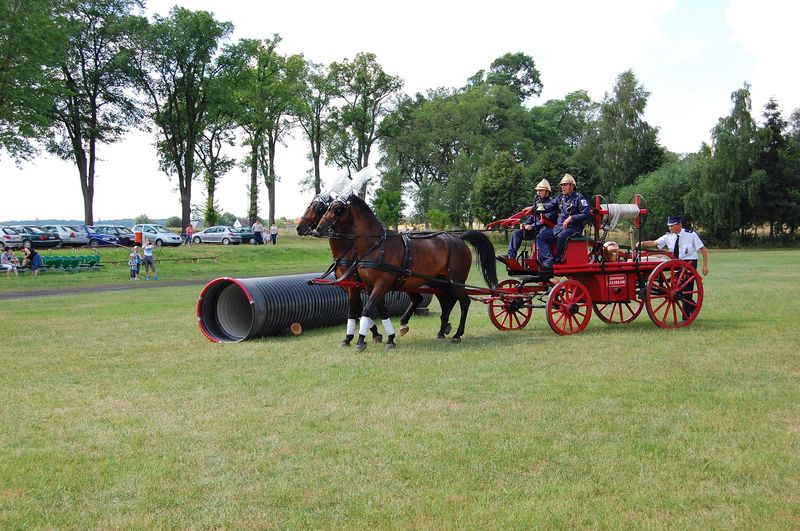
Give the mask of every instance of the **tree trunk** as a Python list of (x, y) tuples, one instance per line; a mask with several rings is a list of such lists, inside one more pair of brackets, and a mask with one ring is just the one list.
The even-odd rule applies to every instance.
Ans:
[(278, 143), (270, 138), (269, 143), (269, 150), (268, 154), (269, 160), (269, 167), (267, 183), (269, 206), (269, 221), (270, 225), (275, 224), (275, 191), (276, 185), (275, 158), (276, 144)]
[(315, 195), (319, 195), (321, 192), (321, 182), (320, 159), (320, 152), (316, 151), (313, 155), (314, 171), (314, 179)]
[(250, 198), (248, 212), (248, 218), (251, 226), (258, 220), (258, 190), (259, 186), (258, 171), (258, 142), (254, 140), (251, 149), (250, 180)]

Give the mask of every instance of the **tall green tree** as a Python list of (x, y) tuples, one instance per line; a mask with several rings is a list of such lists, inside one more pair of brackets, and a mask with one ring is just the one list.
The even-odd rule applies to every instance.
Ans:
[(283, 56), (276, 50), (282, 39), (277, 34), (271, 39), (245, 39), (226, 49), (222, 59), (232, 72), (231, 79), (237, 110), (237, 122), (246, 135), (245, 145), (250, 149), (245, 161), (250, 171), (250, 202), (248, 214), (251, 224), (258, 218), (258, 197), (259, 179), (263, 179), (267, 187), (269, 208), (269, 222), (274, 223), (276, 170), (275, 161), (277, 148), (291, 129), (294, 115), (297, 111), (303, 86), (301, 79), (304, 70), (305, 62), (301, 56)]
[(529, 198), (533, 195), (526, 189), (524, 173), (522, 168), (510, 153), (501, 152), (496, 155), (492, 164), (483, 168), (478, 172), (473, 195), (473, 209), (478, 220), (484, 223), (509, 216), (520, 209), (520, 198)]
[(739, 239), (743, 238), (747, 229), (756, 223), (756, 213), (752, 207), (756, 205), (763, 181), (763, 171), (756, 169), (758, 155), (757, 126), (751, 115), (750, 87), (746, 83), (743, 88), (731, 93), (732, 109), (730, 115), (719, 119), (718, 123), (712, 130), (712, 144), (701, 149), (700, 156), (707, 160), (697, 163), (696, 184), (687, 197), (687, 209), (703, 226), (707, 234), (717, 241), (730, 241), (731, 236), (738, 234)]
[(328, 133), (328, 129), (331, 125), (330, 116), (334, 89), (326, 66), (307, 61), (302, 76), (303, 88), (298, 101), (297, 117), (309, 146), (309, 158), (313, 165), (310, 177), (309, 188), (313, 188), (316, 195), (321, 193), (321, 172), (323, 149), (323, 140)]
[[(384, 117), (392, 109), (392, 98), (399, 95), (402, 84), (402, 80), (385, 72), (373, 53), (358, 53), (353, 60), (345, 59), (341, 62), (333, 62), (330, 66), (330, 75), (334, 85), (334, 93), (339, 102), (332, 112), (331, 119), (335, 124), (326, 140), (326, 153), (328, 161), (341, 168), (348, 168), (352, 173), (368, 166), (373, 149), (380, 139), (380, 124)], [(359, 191), (359, 196), (363, 198), (366, 192), (366, 187)]]
[(215, 199), (217, 186), (223, 175), (235, 166), (235, 160), (224, 152), (235, 144), (235, 110), (232, 97), (227, 78), (221, 75), (211, 80), (209, 87), (209, 105), (203, 121), (202, 138), (196, 145), (195, 150), (198, 160), (204, 168), (203, 178), (206, 194), (205, 203), (201, 210), (203, 219), (206, 226), (216, 225), (221, 213), (220, 209)]
[(800, 107), (792, 113), (788, 122), (788, 129), (785, 136), (786, 142), (780, 153), (780, 162), (781, 174), (786, 178), (783, 192), (784, 196), (780, 203), (779, 214), (779, 222), (789, 233), (793, 238), (800, 224)]
[(167, 174), (176, 176), (181, 204), (182, 226), (190, 223), (192, 184), (197, 177), (196, 149), (202, 135), (204, 121), (209, 105), (209, 83), (219, 73), (220, 66), (214, 59), (221, 41), (231, 33), (233, 26), (229, 23), (216, 21), (210, 12), (194, 11), (175, 6), (166, 18), (156, 15), (152, 23), (141, 19), (132, 39), (131, 51), (138, 85), (145, 96), (150, 116), (158, 131), (157, 146), (161, 167)]
[(0, 156), (3, 151), (18, 161), (29, 159), (37, 152), (36, 142), (45, 138), (53, 120), (52, 111), (53, 99), (59, 92), (59, 86), (54, 74), (67, 50), (68, 34), (62, 15), (62, 0), (16, 0), (3, 2), (0, 6)]
[(254, 223), (259, 217), (260, 162), (264, 158), (260, 153), (263, 149), (268, 123), (266, 104), (266, 99), (262, 97), (266, 85), (272, 83), (279, 76), (274, 58), (280, 38), (277, 34), (271, 39), (243, 39), (225, 48), (220, 59), (224, 72), (224, 76), (228, 81), (233, 97), (235, 109), (235, 120), (238, 126), (245, 133), (244, 146), (249, 150), (241, 165), (249, 171), (248, 200), (248, 211), (247, 216), (250, 223)]
[(72, 160), (76, 167), (83, 199), (84, 221), (87, 225), (93, 224), (93, 206), (96, 166), (100, 145), (119, 141), (129, 128), (140, 120), (142, 114), (132, 95), (133, 79), (128, 68), (129, 52), (124, 46), (130, 26), (125, 21), (134, 9), (143, 7), (139, 0), (77, 0), (66, 3), (63, 15), (69, 34), (69, 44), (55, 75), (62, 88), (53, 106), (55, 120), (47, 146), (50, 152), (65, 160)]
[(586, 140), (579, 155), (587, 162), (588, 170), (596, 175), (598, 189), (592, 191), (612, 197), (620, 187), (633, 183), (637, 176), (648, 173), (658, 168), (664, 161), (665, 152), (658, 142), (658, 130), (647, 123), (644, 119), (644, 113), (650, 93), (643, 88), (632, 71), (628, 70), (618, 76), (611, 94), (607, 94), (600, 106), (599, 117), (593, 127), (588, 127)]
[(783, 118), (778, 104), (772, 97), (765, 106), (762, 115), (764, 119), (763, 127), (759, 129), (757, 134), (759, 151), (756, 162), (756, 168), (762, 170), (764, 179), (755, 207), (755, 222), (768, 224), (770, 238), (774, 238), (777, 226), (782, 220), (784, 211), (791, 207), (788, 203), (790, 199), (786, 192), (791, 188), (789, 184), (790, 178), (785, 171), (785, 166), (782, 162), (782, 154), (786, 152), (787, 141), (785, 135), (787, 123)]
[(520, 103), (533, 96), (539, 97), (543, 88), (540, 74), (536, 67), (533, 58), (521, 52), (508, 53), (494, 60), (486, 76), (486, 82), (491, 85), (507, 86), (516, 95)]

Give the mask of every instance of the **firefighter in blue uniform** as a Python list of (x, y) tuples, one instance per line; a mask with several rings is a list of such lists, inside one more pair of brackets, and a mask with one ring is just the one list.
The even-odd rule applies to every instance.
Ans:
[(514, 231), (509, 245), (507, 256), (498, 256), (504, 263), (507, 258), (515, 259), (519, 248), (523, 240), (533, 240), (538, 232), (543, 228), (554, 226), (557, 215), (555, 211), (550, 212), (546, 212), (545, 206), (551, 199), (551, 188), (547, 179), (543, 179), (535, 186), (536, 194), (533, 204), (530, 208), (530, 214), (523, 222), (521, 228)]
[[(568, 239), (574, 235), (582, 234), (585, 222), (589, 219), (590, 213), (589, 203), (583, 195), (576, 191), (576, 180), (568, 173), (560, 180), (561, 193), (545, 205), (545, 210), (549, 212), (558, 212), (558, 219), (556, 224), (552, 229), (548, 228), (541, 230), (536, 238), (539, 255), (539, 264), (544, 269), (551, 269), (554, 263), (560, 263), (564, 256)], [(555, 255), (551, 255), (550, 246), (554, 241), (556, 245)]]

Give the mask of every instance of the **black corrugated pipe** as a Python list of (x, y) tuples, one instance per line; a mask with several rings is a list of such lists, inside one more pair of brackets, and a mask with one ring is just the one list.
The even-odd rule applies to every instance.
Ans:
[[(242, 279), (224, 277), (213, 280), (204, 287), (200, 295), (197, 306), (198, 323), (203, 334), (212, 342), (231, 343), (259, 337), (281, 334), (294, 323), (299, 323), (304, 329), (344, 324), (347, 318), (348, 299), (344, 289), (331, 285), (308, 285), (307, 281), (319, 277), (322, 273)], [(411, 302), (408, 295), (401, 292), (390, 292), (385, 299), (388, 311), (394, 316), (402, 314)], [(427, 308), (432, 296), (426, 293), (419, 308)]]

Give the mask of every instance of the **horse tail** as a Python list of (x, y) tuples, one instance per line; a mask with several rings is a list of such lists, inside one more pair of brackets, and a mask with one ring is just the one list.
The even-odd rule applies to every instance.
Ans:
[(488, 237), (483, 233), (478, 231), (470, 230), (462, 234), (461, 238), (471, 244), (476, 250), (478, 254), (478, 262), (481, 268), (482, 274), (485, 281), (490, 288), (494, 288), (498, 282), (497, 277), (494, 246)]

